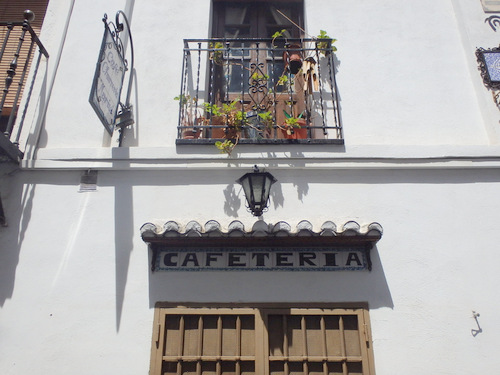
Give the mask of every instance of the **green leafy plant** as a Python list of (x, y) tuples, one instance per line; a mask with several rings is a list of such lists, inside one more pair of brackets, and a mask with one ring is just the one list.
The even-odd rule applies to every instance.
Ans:
[(272, 35), (272, 40), (271, 45), (272, 43), (273, 48), (277, 48), (278, 47), (274, 44), (276, 39), (279, 38), (284, 37), (284, 35), (286, 31), (286, 29), (281, 29), (283, 30), (277, 31)]
[(203, 103), (206, 113), (212, 117), (212, 122), (225, 126), (225, 141), (215, 141), (215, 147), (223, 153), (230, 155), (237, 144), (244, 126), (248, 125), (248, 121), (246, 113), (243, 109), (237, 107), (242, 104), (238, 98), (228, 103), (224, 103), (221, 105), (209, 103)]
[(316, 36), (318, 40), (317, 45), (317, 47), (325, 57), (329, 52), (329, 50), (330, 46), (333, 52), (337, 51), (336, 47), (331, 44), (337, 41), (326, 34), (328, 33), (324, 30), (320, 30), (320, 34)]
[(203, 104), (207, 113), (213, 116), (217, 116), (218, 117), (223, 115), (222, 108), (216, 104), (213, 104), (205, 102)]
[(209, 48), (213, 50), (210, 54), (210, 59), (216, 64), (221, 65), (223, 61), (223, 56), (224, 44), (221, 42), (214, 42), (216, 43), (211, 43), (209, 44)]
[(231, 155), (231, 153), (235, 147), (237, 143), (233, 143), (230, 139), (227, 139), (223, 141), (216, 141), (215, 143), (215, 147), (221, 151), (221, 153), (225, 153), (229, 155)]
[(272, 128), (273, 122), (273, 116), (271, 112), (269, 111), (265, 112), (258, 113), (258, 115), (260, 122), (264, 124), (268, 129)]
[(298, 120), (303, 118), (304, 112), (297, 116), (293, 116), (293, 114), (290, 114), (285, 111), (283, 111), (285, 115), (286, 118), (284, 124), (280, 126), (279, 127), (283, 130), (289, 135), (293, 134), (294, 130), (292, 129), (297, 128), (301, 128), (301, 126)]
[(251, 76), (250, 78), (254, 81), (265, 81), (269, 80), (269, 75), (267, 74), (263, 74), (258, 72), (254, 72)]

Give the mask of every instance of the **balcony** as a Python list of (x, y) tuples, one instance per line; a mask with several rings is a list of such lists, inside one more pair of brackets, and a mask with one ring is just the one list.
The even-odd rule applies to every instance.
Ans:
[(337, 86), (335, 79), (335, 62), (331, 39), (238, 39), (196, 39), (184, 40), (184, 53), (181, 90), (179, 97), (179, 112), (177, 145), (198, 144), (213, 144), (225, 141), (234, 144), (343, 144), (343, 135), (339, 110)]
[[(20, 142), (22, 135), (24, 118), (42, 56), (48, 58), (48, 54), (29, 22), (32, 12), (25, 12), (25, 22), (0, 22), (0, 90), (0, 133), (0, 161), (11, 161), (18, 162), (23, 158), (23, 153), (20, 149)], [(28, 80), (28, 73), (35, 54), (36, 59), (25, 103), (21, 112), (19, 108), (20, 100)]]

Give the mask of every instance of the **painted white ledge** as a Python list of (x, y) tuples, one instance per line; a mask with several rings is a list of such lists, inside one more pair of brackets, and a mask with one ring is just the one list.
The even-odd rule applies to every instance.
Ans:
[(500, 168), (500, 146), (455, 146), (451, 145), (435, 146), (325, 146), (320, 147), (308, 145), (278, 146), (274, 145), (270, 147), (239, 145), (231, 156), (220, 154), (213, 148), (205, 146), (199, 147), (169, 147), (147, 148), (143, 147), (125, 148), (43, 148), (38, 150), (36, 159), (22, 161), (22, 169), (111, 169), (115, 170), (158, 169), (197, 169), (234, 167), (247, 169), (255, 164), (262, 166), (271, 166), (276, 169), (284, 168), (351, 169), (406, 169), (451, 168)]

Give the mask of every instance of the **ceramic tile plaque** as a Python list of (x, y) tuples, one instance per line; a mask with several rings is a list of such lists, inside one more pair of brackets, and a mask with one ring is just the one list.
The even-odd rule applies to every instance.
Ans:
[(280, 271), (363, 271), (371, 268), (367, 249), (358, 247), (338, 248), (316, 248), (312, 249), (276, 248), (214, 248), (200, 249), (180, 248), (174, 249), (160, 247), (155, 248), (156, 257), (153, 270), (157, 271)]
[(500, 52), (485, 52), (484, 55), (484, 59), (490, 81), (497, 83), (500, 82)]
[(500, 48), (494, 48), (490, 49), (478, 48), (476, 51), (476, 55), (479, 67), (485, 86), (491, 89), (498, 90), (500, 89)]
[(491, 13), (500, 12), (500, 0), (481, 0), (481, 3), (485, 12)]

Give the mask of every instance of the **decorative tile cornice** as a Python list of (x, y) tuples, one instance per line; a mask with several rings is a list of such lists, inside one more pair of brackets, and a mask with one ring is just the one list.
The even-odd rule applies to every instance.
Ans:
[(146, 223), (140, 228), (142, 239), (148, 243), (158, 243), (166, 245), (177, 245), (195, 246), (211, 244), (222, 245), (226, 243), (232, 243), (256, 245), (263, 242), (288, 246), (302, 246), (306, 244), (310, 246), (322, 246), (331, 244), (366, 243), (374, 244), (381, 238), (383, 231), (382, 226), (375, 222), (362, 226), (354, 221), (349, 221), (339, 225), (331, 221), (324, 222), (318, 231), (314, 230), (312, 223), (306, 220), (301, 220), (293, 230), (289, 223), (282, 221), (275, 224), (267, 223), (261, 220), (255, 222), (251, 229), (247, 230), (241, 221), (234, 221), (229, 224), (227, 229), (223, 229), (220, 223), (214, 220), (209, 220), (204, 226), (195, 221), (191, 221), (184, 225), (174, 221), (168, 221), (161, 225)]

